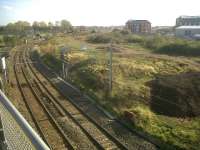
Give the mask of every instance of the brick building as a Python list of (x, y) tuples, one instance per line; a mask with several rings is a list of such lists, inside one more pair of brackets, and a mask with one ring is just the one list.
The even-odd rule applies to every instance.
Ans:
[(126, 22), (126, 28), (132, 32), (133, 33), (151, 33), (151, 23), (147, 20), (130, 20)]

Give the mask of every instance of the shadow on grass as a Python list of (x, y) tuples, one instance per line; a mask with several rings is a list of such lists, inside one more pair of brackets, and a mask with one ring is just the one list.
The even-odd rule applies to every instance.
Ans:
[(190, 57), (188, 56), (199, 57), (200, 55), (200, 47), (198, 46), (192, 46), (188, 44), (178, 44), (174, 43), (176, 44), (171, 44), (163, 46), (154, 51), (154, 53), (161, 54), (165, 54), (173, 56), (186, 56)]
[(154, 80), (147, 83), (151, 88), (151, 97), (150, 106), (152, 110), (158, 114), (175, 117), (192, 117), (199, 116), (200, 114), (200, 103), (199, 99), (200, 95), (200, 72), (186, 72), (188, 73), (183, 73), (176, 75), (161, 75), (159, 76)]

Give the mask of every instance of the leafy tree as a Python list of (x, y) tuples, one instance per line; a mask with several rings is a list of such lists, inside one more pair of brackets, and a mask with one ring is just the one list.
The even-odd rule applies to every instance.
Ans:
[(32, 27), (34, 30), (35, 31), (46, 31), (48, 28), (47, 24), (43, 21), (39, 22), (38, 21), (34, 21), (32, 25)]
[(53, 28), (54, 24), (52, 22), (48, 22), (48, 26), (51, 30)]
[(60, 25), (60, 21), (56, 21), (55, 24), (56, 27), (59, 27)]
[(61, 27), (62, 31), (63, 31), (67, 32), (72, 31), (72, 26), (70, 22), (66, 20), (61, 20)]
[(31, 29), (30, 23), (26, 21), (18, 21), (14, 23), (10, 23), (6, 25), (5, 30), (7, 33), (18, 34), (23, 35), (27, 30)]
[(15, 23), (14, 26), (16, 30), (21, 32), (26, 30), (29, 29), (30, 29), (30, 23), (26, 21), (19, 21)]
[(40, 21), (42, 22), (39, 22), (39, 27), (42, 28), (46, 28), (47, 26), (47, 25), (44, 21)]

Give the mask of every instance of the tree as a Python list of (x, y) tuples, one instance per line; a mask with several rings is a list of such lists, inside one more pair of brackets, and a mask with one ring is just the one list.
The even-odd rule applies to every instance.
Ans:
[(42, 28), (47, 28), (47, 26), (46, 22), (42, 21), (40, 22), (39, 23), (39, 27)]
[(72, 31), (72, 26), (70, 22), (66, 20), (61, 20), (61, 27), (62, 31), (63, 31), (67, 32)]
[(48, 27), (51, 28), (55, 25), (51, 22), (48, 22)]
[(47, 23), (43, 21), (37, 22), (39, 21), (34, 21), (32, 25), (32, 26), (35, 32), (36, 31), (46, 31), (48, 28), (47, 24), (45, 24)]
[(60, 21), (56, 21), (55, 24), (56, 27), (59, 27), (60, 25)]
[(39, 31), (39, 22), (35, 21), (34, 21), (32, 25), (32, 27), (34, 30), (35, 31)]
[(7, 32), (14, 34), (18, 34), (22, 35), (28, 30), (31, 28), (30, 23), (26, 21), (18, 21), (14, 23), (11, 23), (7, 24), (6, 29)]
[(21, 32), (26, 30), (30, 28), (30, 23), (26, 21), (19, 21), (15, 23), (14, 25), (16, 29), (16, 30)]

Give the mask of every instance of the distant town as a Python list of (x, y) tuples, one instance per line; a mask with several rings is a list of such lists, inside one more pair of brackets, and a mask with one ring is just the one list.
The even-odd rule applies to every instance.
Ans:
[(200, 16), (181, 16), (176, 19), (176, 25), (172, 27), (163, 26), (159, 27), (151, 27), (151, 22), (147, 20), (130, 20), (126, 22), (126, 28), (132, 32), (133, 33), (147, 34), (154, 33), (158, 33), (166, 35), (189, 39), (200, 39)]
[[(200, 40), (200, 16), (179, 16), (175, 21), (175, 25), (173, 26), (154, 26), (153, 28), (151, 21), (147, 20), (136, 20), (132, 19), (127, 21), (124, 25), (118, 26), (74, 26), (72, 25), (75, 30), (81, 32), (109, 32), (115, 30), (124, 30), (134, 34), (143, 34), (145, 35), (158, 34), (166, 36), (176, 37), (191, 40)], [(46, 23), (43, 21), (39, 22), (35, 21), (32, 25), (34, 27), (48, 27), (54, 29), (60, 26), (61, 26), (61, 22), (57, 21), (55, 23), (49, 22), (50, 23)], [(23, 22), (27, 24), (28, 27), (31, 24), (25, 21), (19, 21), (15, 23), (10, 23), (5, 26), (0, 26), (0, 32), (4, 32), (4, 27), (12, 27), (13, 24), (17, 24), (21, 22), (23, 23)], [(29, 31), (30, 33), (35, 31)]]
[(181, 38), (193, 40), (200, 40), (200, 16), (181, 16), (176, 19), (176, 22), (174, 26), (158, 26), (152, 27), (151, 22), (152, 21), (146, 20), (128, 20), (125, 24), (125, 26), (111, 26), (107, 27), (93, 26), (87, 27), (89, 26), (79, 26), (73, 27), (81, 31), (93, 31), (100, 32), (98, 31), (106, 32), (111, 31), (115, 29), (122, 30), (126, 30), (132, 33), (139, 34), (159, 34), (169, 36), (175, 36), (179, 38)]
[(151, 22), (148, 20), (128, 20), (125, 24), (125, 26), (120, 26), (102, 27), (97, 27), (99, 26), (94, 27), (78, 26), (75, 28), (80, 29), (80, 31), (92, 30), (99, 31), (110, 31), (114, 29), (118, 29), (120, 30), (124, 29), (133, 33), (138, 34), (155, 34), (155, 33), (168, 36), (175, 36), (181, 38), (189, 39), (193, 39), (200, 40), (200, 16), (181, 16), (176, 19), (176, 24), (173, 26), (158, 26), (152, 27)]

